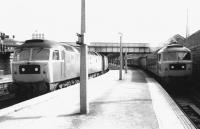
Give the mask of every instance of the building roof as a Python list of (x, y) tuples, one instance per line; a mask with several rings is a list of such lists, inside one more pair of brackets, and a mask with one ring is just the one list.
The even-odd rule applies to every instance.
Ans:
[(11, 39), (5, 39), (4, 41), (3, 39), (3, 43), (5, 46), (12, 47), (16, 47), (24, 43), (22, 42), (21, 42)]

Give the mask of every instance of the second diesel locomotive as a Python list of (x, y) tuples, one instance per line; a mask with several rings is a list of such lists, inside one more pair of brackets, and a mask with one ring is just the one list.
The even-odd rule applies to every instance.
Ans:
[(191, 77), (192, 71), (192, 60), (191, 51), (187, 48), (183, 46), (176, 43), (172, 43), (164, 47), (145, 57), (143, 57), (139, 58), (139, 65), (144, 69), (149, 71), (153, 73), (160, 78), (160, 79), (165, 80), (180, 78), (185, 78), (189, 79)]
[[(48, 40), (38, 39), (31, 39), (33, 40), (28, 40), (21, 46), (17, 47), (14, 53), (14, 58), (11, 64), (11, 71), (13, 79), (13, 84), (9, 87), (9, 91), (14, 93), (18, 96), (23, 96), (25, 93), (31, 95), (37, 95), (41, 94), (71, 85), (79, 81), (80, 75), (80, 52), (77, 48), (67, 44), (63, 43), (56, 42)], [(99, 54), (95, 52), (88, 52), (88, 72), (90, 76), (96, 76), (108, 70), (108, 61), (107, 57)]]

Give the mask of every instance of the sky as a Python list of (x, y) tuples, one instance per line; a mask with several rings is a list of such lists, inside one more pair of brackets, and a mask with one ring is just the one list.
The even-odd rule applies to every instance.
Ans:
[[(186, 33), (187, 10), (188, 8), (188, 19), (189, 33), (191, 34), (199, 30), (200, 30), (200, 7), (199, 9), (200, 1), (198, 0), (86, 0), (86, 42), (119, 42), (119, 32), (123, 33), (122, 41), (128, 43), (146, 43), (159, 44), (166, 41), (175, 34), (179, 34), (185, 37)], [(45, 38), (50, 40), (74, 42), (77, 40), (76, 33), (80, 33), (81, 21), (81, 0), (0, 0), (1, 4), (0, 10), (1, 14), (0, 27), (0, 31), (10, 35), (15, 35), (15, 39), (21, 41), (29, 39), (32, 37), (32, 33), (36, 32), (45, 34)]]

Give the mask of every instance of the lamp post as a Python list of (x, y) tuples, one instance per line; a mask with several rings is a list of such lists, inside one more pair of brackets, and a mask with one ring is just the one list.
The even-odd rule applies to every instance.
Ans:
[(120, 32), (119, 31), (120, 37), (120, 63), (119, 76), (119, 80), (122, 80), (122, 60), (123, 62), (122, 57), (122, 38), (123, 34)]
[(126, 47), (125, 58), (125, 73), (127, 73), (127, 49)]

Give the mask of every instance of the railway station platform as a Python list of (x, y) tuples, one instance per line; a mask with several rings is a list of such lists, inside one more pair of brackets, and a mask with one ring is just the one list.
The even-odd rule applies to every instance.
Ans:
[(123, 72), (122, 80), (119, 80), (119, 70), (111, 70), (107, 73), (96, 78), (90, 79), (88, 82), (88, 90), (89, 112), (88, 114), (79, 114), (79, 84), (49, 93), (4, 109), (0, 110), (0, 129), (72, 129), (194, 129), (193, 126), (183, 113), (160, 85), (152, 78), (139, 69), (132, 69), (126, 74)]

